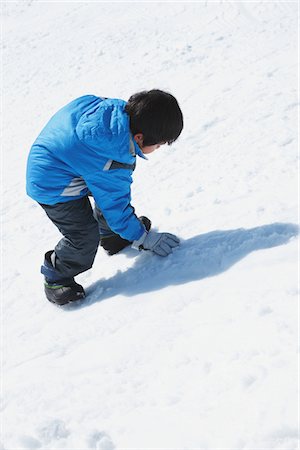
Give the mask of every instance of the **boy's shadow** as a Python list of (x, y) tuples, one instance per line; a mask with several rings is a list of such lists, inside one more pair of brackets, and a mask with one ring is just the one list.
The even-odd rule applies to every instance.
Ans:
[[(180, 247), (166, 258), (156, 256), (149, 252), (143, 252), (136, 260), (132, 267), (123, 272), (119, 271), (112, 278), (100, 280), (86, 289), (88, 296), (85, 301), (77, 306), (72, 305), (72, 309), (88, 306), (96, 302), (111, 298), (117, 295), (133, 296), (142, 293), (155, 291), (171, 285), (177, 285), (217, 275), (226, 270), (250, 253), (256, 250), (269, 248), (285, 244), (293, 237), (297, 235), (299, 230), (298, 226), (294, 224), (275, 223), (250, 229), (241, 229), (222, 231), (215, 231), (197, 236), (182, 241)], [(126, 249), (129, 257), (132, 249)]]

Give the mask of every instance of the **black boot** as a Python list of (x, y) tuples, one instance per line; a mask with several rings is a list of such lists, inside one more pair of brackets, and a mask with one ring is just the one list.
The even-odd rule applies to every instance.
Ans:
[[(111, 233), (109, 236), (100, 236), (100, 246), (104, 248), (109, 255), (113, 255), (119, 252), (132, 244), (132, 242), (122, 238), (120, 235)], [(149, 231), (151, 227), (151, 221), (147, 218), (148, 217), (143, 216), (139, 217), (139, 219), (144, 225), (147, 231)]]
[(85, 297), (85, 293), (83, 287), (75, 282), (74, 278), (62, 278), (53, 265), (51, 256), (53, 255), (54, 251), (50, 251), (45, 254), (45, 258), (44, 263), (41, 268), (41, 272), (45, 275), (45, 283), (44, 288), (46, 296), (49, 301), (58, 305), (62, 305), (79, 300)]
[(50, 283), (46, 281), (45, 282), (44, 288), (46, 296), (49, 301), (58, 305), (64, 305), (81, 299), (85, 297), (85, 293), (83, 287), (75, 282), (74, 280), (69, 281), (63, 284), (57, 283)]

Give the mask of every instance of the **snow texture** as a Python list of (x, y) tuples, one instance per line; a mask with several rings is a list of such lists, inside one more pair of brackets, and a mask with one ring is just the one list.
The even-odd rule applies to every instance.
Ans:
[[(297, 2), (281, 1), (234, 2), (230, 1), (166, 2), (28, 1), (2, 2), (3, 41), (2, 232), (2, 425), (1, 450), (43, 449), (102, 450), (178, 450), (257, 449), (295, 450), (298, 445), (298, 309), (297, 258), (298, 252), (297, 199), (297, 117), (299, 105), (297, 87)], [(155, 87), (175, 94), (184, 112), (185, 126), (182, 136), (170, 147), (163, 146), (145, 161), (139, 160), (134, 176), (133, 203), (138, 214), (150, 216), (155, 229), (179, 235), (182, 245), (166, 259), (129, 249), (111, 258), (99, 249), (93, 268), (77, 278), (89, 294), (82, 304), (58, 308), (45, 301), (40, 268), (44, 252), (54, 247), (60, 235), (39, 206), (25, 195), (25, 165), (30, 145), (53, 113), (73, 98), (88, 94), (128, 99), (132, 93)]]

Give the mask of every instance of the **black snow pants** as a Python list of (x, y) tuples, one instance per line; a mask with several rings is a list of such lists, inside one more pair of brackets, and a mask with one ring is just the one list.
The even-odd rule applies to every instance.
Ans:
[(59, 241), (54, 250), (56, 255), (55, 264), (55, 269), (65, 278), (72, 278), (81, 273), (91, 268), (97, 252), (100, 238), (98, 223), (94, 217), (92, 207), (88, 196), (80, 199), (52, 205), (41, 204), (50, 220), (54, 223), (64, 237)]

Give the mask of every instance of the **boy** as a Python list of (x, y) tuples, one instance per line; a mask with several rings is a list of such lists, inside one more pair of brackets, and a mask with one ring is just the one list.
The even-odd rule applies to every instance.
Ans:
[[(145, 217), (137, 218), (130, 203), (131, 199), (130, 187), (132, 180), (131, 176), (136, 164), (136, 155), (146, 159), (145, 155), (151, 153), (165, 143), (172, 144), (179, 136), (183, 127), (183, 116), (176, 99), (170, 94), (160, 90), (151, 90), (137, 93), (126, 102), (119, 99), (102, 98), (91, 95), (81, 97), (66, 105), (53, 116), (38, 136), (30, 151), (27, 167), (27, 193), (42, 206), (49, 218), (57, 227), (64, 237), (60, 240), (54, 250), (47, 251), (41, 271), (45, 278), (45, 294), (49, 301), (61, 305), (81, 299), (85, 296), (83, 287), (75, 282), (74, 277), (92, 267), (99, 243), (110, 254), (116, 253), (131, 243), (133, 248), (140, 250), (149, 250), (161, 256), (167, 256), (179, 243), (179, 239), (173, 234), (150, 231), (151, 221)], [(96, 206), (93, 212), (88, 195), (93, 196)]]

